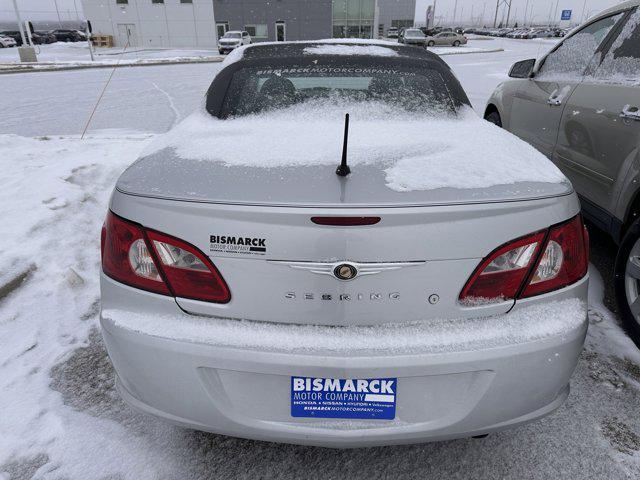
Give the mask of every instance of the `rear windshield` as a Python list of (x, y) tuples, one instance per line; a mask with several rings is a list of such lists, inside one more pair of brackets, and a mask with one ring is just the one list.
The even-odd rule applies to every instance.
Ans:
[(272, 68), (264, 67), (247, 67), (240, 69), (234, 73), (227, 92), (221, 113), (222, 117), (247, 115), (282, 108), (301, 103), (320, 100), (362, 102), (373, 101), (386, 103), (413, 112), (441, 114), (452, 113), (455, 108), (444, 79), (440, 73), (434, 70), (422, 69), (407, 69), (372, 67), (334, 66)]

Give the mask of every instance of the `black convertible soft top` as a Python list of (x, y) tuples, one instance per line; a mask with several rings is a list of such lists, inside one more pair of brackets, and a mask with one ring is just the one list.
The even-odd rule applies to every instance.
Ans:
[[(429, 69), (438, 71), (444, 80), (450, 95), (456, 106), (470, 105), (467, 95), (447, 64), (438, 56), (422, 48), (388, 42), (374, 41), (350, 40), (338, 41), (324, 41), (261, 43), (250, 45), (231, 55), (241, 55), (239, 59), (229, 63), (220, 70), (209, 87), (206, 98), (206, 109), (211, 115), (222, 118), (222, 107), (233, 73), (246, 66), (256, 66), (274, 69), (291, 67), (322, 66), (399, 68), (416, 69)], [(371, 54), (371, 55), (359, 53), (354, 55), (313, 53), (313, 47), (325, 47), (323, 46), (376, 47), (393, 50), (394, 54), (388, 55)]]

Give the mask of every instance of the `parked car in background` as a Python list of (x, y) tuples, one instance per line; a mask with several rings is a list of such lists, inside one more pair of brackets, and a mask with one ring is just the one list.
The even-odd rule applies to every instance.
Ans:
[(20, 31), (2, 31), (1, 33), (0, 31), (0, 35), (11, 38), (15, 41), (17, 46), (21, 46), (22, 44), (22, 39)]
[(218, 49), (220, 54), (224, 54), (228, 53), (237, 48), (241, 46), (251, 44), (253, 40), (247, 31), (228, 31), (219, 39), (218, 44)]
[(406, 28), (402, 33), (398, 40), (400, 44), (401, 43), (408, 45), (415, 45), (424, 46), (426, 42), (426, 37), (424, 33), (418, 28)]
[(620, 313), (634, 339), (640, 346), (640, 81), (640, 0), (625, 2), (600, 14), (562, 40), (550, 53), (538, 60), (532, 59), (516, 63), (509, 74), (512, 79), (498, 86), (486, 107), (485, 118), (524, 139), (552, 160), (569, 178), (581, 199), (585, 217), (610, 235), (619, 246), (615, 267), (615, 292)]
[(532, 38), (555, 38), (556, 36), (556, 31), (553, 29), (540, 29), (535, 32), (531, 37)]
[(396, 27), (390, 27), (387, 32), (387, 37), (390, 38), (398, 38), (398, 33), (399, 35), (398, 28)]
[(0, 48), (7, 48), (17, 46), (17, 43), (14, 38), (8, 36), (0, 35)]
[(514, 30), (510, 32), (505, 36), (508, 38), (521, 39), (525, 35), (529, 33), (531, 29), (527, 28), (520, 28)]
[(77, 30), (67, 29), (57, 29), (50, 32), (56, 37), (56, 41), (63, 42), (76, 42), (84, 40)]
[(435, 46), (452, 46), (457, 47), (461, 45), (466, 45), (468, 41), (467, 37), (463, 35), (457, 33), (451, 32), (443, 32), (434, 36), (426, 37), (425, 43), (428, 47)]
[(56, 36), (50, 32), (44, 31), (36, 31), (35, 34), (36, 34), (40, 37), (41, 43), (46, 44), (55, 43), (57, 40)]

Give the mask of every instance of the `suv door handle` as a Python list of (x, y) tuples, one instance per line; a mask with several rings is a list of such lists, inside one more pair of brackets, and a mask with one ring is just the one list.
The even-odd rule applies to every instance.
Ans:
[(640, 110), (637, 106), (633, 106), (626, 104), (628, 105), (625, 105), (619, 117), (631, 119), (635, 120), (640, 121)]
[(561, 106), (563, 101), (563, 97), (560, 93), (559, 94), (557, 88), (550, 96), (547, 101), (548, 104), (552, 106)]

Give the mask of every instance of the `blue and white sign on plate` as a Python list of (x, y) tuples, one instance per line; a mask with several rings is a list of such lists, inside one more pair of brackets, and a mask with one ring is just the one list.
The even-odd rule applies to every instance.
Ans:
[(395, 418), (397, 393), (397, 378), (361, 379), (338, 379), (303, 377), (291, 377), (291, 417), (359, 419), (380, 419), (391, 420)]
[(572, 10), (562, 10), (561, 19), (562, 20), (564, 21), (571, 20), (572, 14)]

